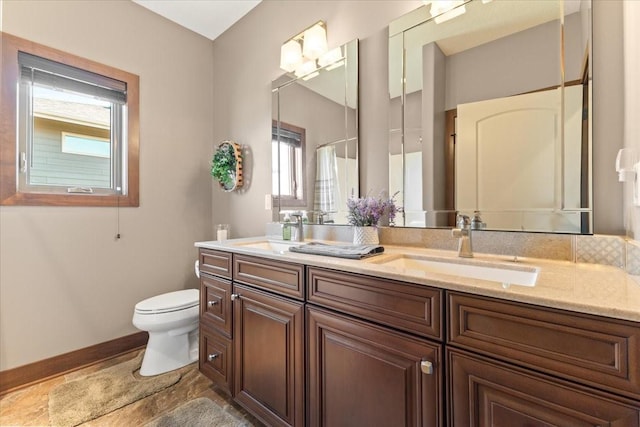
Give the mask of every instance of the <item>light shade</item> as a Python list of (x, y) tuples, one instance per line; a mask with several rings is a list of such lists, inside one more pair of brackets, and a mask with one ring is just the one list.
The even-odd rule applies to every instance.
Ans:
[(299, 42), (295, 40), (290, 40), (281, 46), (281, 57), (280, 68), (289, 72), (293, 72), (302, 62), (302, 49)]
[(303, 40), (303, 55), (307, 58), (312, 59), (316, 59), (329, 50), (328, 49), (327, 37), (325, 27), (318, 23), (304, 31)]

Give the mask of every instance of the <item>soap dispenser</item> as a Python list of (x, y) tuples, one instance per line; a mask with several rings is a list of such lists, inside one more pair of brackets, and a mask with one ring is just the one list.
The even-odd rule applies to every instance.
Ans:
[(285, 240), (291, 240), (291, 235), (290, 218), (289, 214), (285, 214), (284, 221), (282, 225), (282, 239)]

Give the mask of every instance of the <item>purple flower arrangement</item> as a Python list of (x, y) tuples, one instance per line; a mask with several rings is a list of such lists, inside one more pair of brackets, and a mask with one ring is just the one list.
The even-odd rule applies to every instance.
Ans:
[(385, 198), (381, 195), (376, 198), (370, 196), (362, 198), (351, 198), (347, 200), (348, 216), (349, 224), (355, 226), (377, 226), (380, 220), (386, 215), (390, 224), (392, 224), (397, 210), (394, 200), (395, 195), (390, 198)]

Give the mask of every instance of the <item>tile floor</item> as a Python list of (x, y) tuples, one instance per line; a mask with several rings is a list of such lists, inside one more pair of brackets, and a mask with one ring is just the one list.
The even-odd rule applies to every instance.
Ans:
[[(248, 425), (262, 426), (262, 424), (221, 392), (218, 392), (212, 382), (198, 371), (197, 362), (181, 369), (182, 379), (175, 385), (94, 420), (80, 425), (84, 427), (95, 426), (138, 426), (142, 425), (164, 412), (168, 412), (184, 402), (199, 397), (205, 397), (209, 398), (227, 410), (246, 420)], [(63, 375), (49, 379), (20, 390), (0, 396), (0, 426), (49, 426), (48, 403), (48, 393), (56, 385), (133, 358), (139, 350)]]

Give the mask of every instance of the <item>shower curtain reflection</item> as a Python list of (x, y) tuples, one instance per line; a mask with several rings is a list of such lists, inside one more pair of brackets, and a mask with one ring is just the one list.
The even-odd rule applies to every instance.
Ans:
[(331, 214), (337, 211), (340, 198), (340, 190), (338, 178), (338, 169), (336, 151), (334, 145), (317, 147), (316, 152), (316, 157), (317, 161), (315, 186), (314, 207), (314, 211), (325, 213), (324, 218), (325, 222), (333, 222), (334, 219)]

